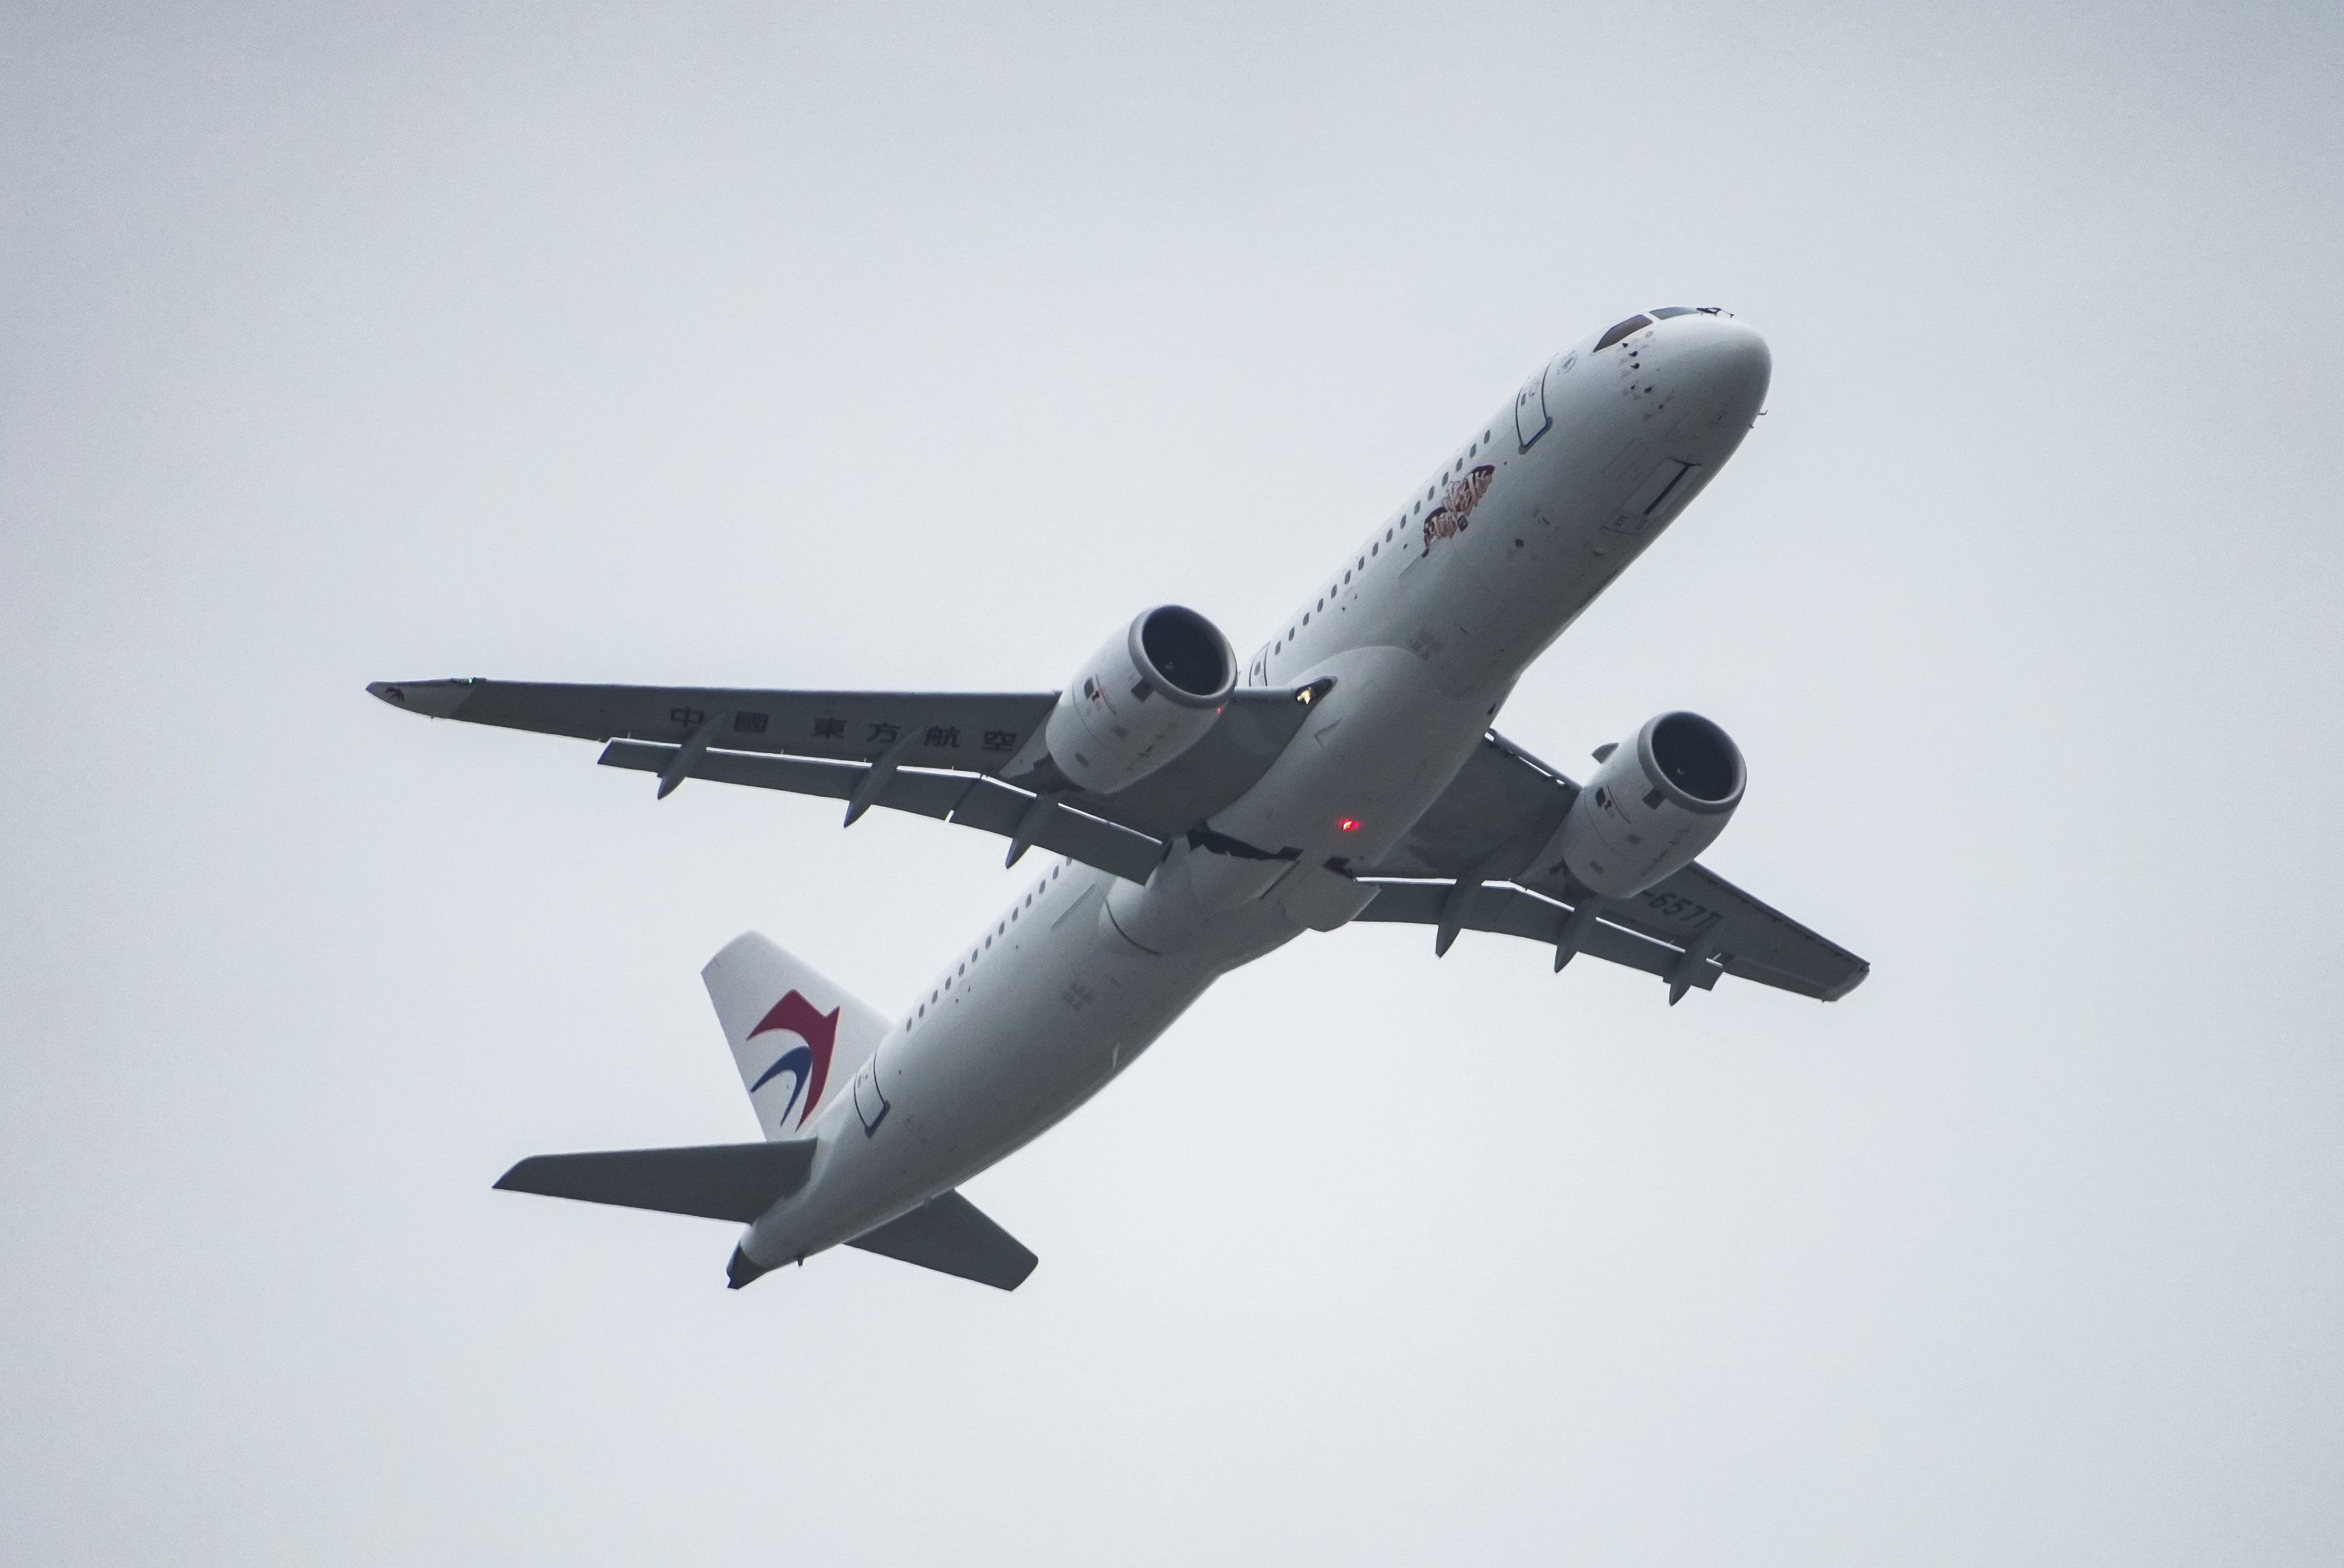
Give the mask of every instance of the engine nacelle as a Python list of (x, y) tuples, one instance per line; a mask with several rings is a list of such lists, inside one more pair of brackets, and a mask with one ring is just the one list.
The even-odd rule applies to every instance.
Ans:
[(1630, 743), (1605, 749), (1601, 763), (1535, 863), (1544, 868), (1565, 866), (1577, 880), (1600, 895), (1622, 899), (1644, 890), (1694, 859), (1717, 839), (1742, 799), (1747, 773), (1741, 752), (1721, 727), (1691, 712), (1672, 712), (1648, 720)]
[(1144, 612), (1085, 663), (1049, 715), (1045, 732), (1046, 747), (1060, 772), (1079, 787), (1099, 794), (1114, 793), (1157, 769), (1189, 749), (1211, 729), (1234, 687), (1237, 667), (1233, 648), (1216, 626), (1194, 610), (1167, 604)]

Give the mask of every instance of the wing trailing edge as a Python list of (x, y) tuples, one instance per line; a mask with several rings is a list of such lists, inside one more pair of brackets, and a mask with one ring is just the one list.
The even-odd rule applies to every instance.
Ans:
[[(875, 786), (861, 802), (908, 812), (1026, 841), (1137, 882), (1145, 882), (1165, 851), (1163, 841), (1057, 801), (1026, 833), (1027, 819), (1043, 799), (990, 778), (955, 772), (895, 769), (883, 775), (872, 764), (710, 750), (690, 767), (692, 778), (856, 802), (866, 787)], [(622, 740), (611, 742), (599, 759), (601, 765), (661, 774), (679, 753), (675, 747)]]

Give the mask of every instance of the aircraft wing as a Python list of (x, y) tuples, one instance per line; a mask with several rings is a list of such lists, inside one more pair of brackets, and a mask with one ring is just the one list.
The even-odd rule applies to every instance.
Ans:
[(1436, 951), (1444, 951), (1460, 930), (1511, 934), (1556, 946), (1558, 969), (1578, 951), (1646, 970), (1668, 980), (1673, 1002), (1689, 989), (1711, 989), (1721, 975), (1730, 975), (1824, 1000), (1839, 1000), (1868, 976), (1869, 964), (1694, 862), (1631, 900), (1591, 900), (1561, 865), (1533, 864), (1577, 797), (1578, 784), (1491, 731), (1447, 789), (1389, 856), (1373, 867), (1350, 867), (1351, 875), (1381, 890), (1358, 918), (1361, 920), (1428, 924), (1437, 928)]
[(845, 800), (849, 824), (873, 806), (905, 810), (1008, 837), (1012, 862), (1033, 844), (1143, 883), (1173, 839), (1240, 796), (1269, 768), (1308, 716), (1310, 692), (1278, 689), (1234, 692), (1206, 737), (1164, 768), (1110, 797), (1074, 789), (1032, 744), (1056, 700), (1056, 693), (834, 692), (440, 679), (369, 684), (369, 691), (389, 704), (433, 717), (607, 742), (601, 763), (659, 775), (662, 798), (690, 777)]

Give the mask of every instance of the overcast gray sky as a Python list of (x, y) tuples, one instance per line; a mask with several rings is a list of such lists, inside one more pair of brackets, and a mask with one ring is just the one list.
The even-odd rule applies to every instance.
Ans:
[[(2339, 434), (2344, 432), (2344, 21), (2302, 5), (749, 8), (0, 6), (0, 1559), (26, 1563), (773, 1561), (874, 1563), (2314, 1564), (2344, 1556), (2344, 1070), (2338, 1058)], [(587, 744), (414, 721), (367, 699), (368, 678), (436, 677), (1046, 689), (1140, 607), (1192, 603), (1245, 647), (1551, 350), (1642, 306), (1727, 306), (1772, 339), (1771, 409), (1730, 470), (1521, 685), (1500, 726), (1566, 768), (1664, 707), (1695, 707), (1738, 736), (1753, 781), (1710, 864), (1874, 960), (1874, 979), (1834, 1008), (1733, 984), (1670, 1010), (1650, 979), (1483, 936), (1435, 962), (1422, 930), (1314, 934), (1224, 983), (1092, 1106), (969, 1190), (1044, 1262), (1014, 1296), (851, 1253), (727, 1293), (728, 1227), (491, 1193), (520, 1154), (754, 1135), (696, 970), (753, 925), (888, 1009), (1008, 895), (995, 840), (813, 802), (596, 770)]]

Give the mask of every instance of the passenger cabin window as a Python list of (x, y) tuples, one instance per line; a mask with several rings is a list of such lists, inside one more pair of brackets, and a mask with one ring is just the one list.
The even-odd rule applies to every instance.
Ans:
[(1616, 325), (1606, 332), (1595, 347), (1598, 352), (1612, 346), (1637, 330), (1652, 324), (1652, 317), (1639, 314)]

